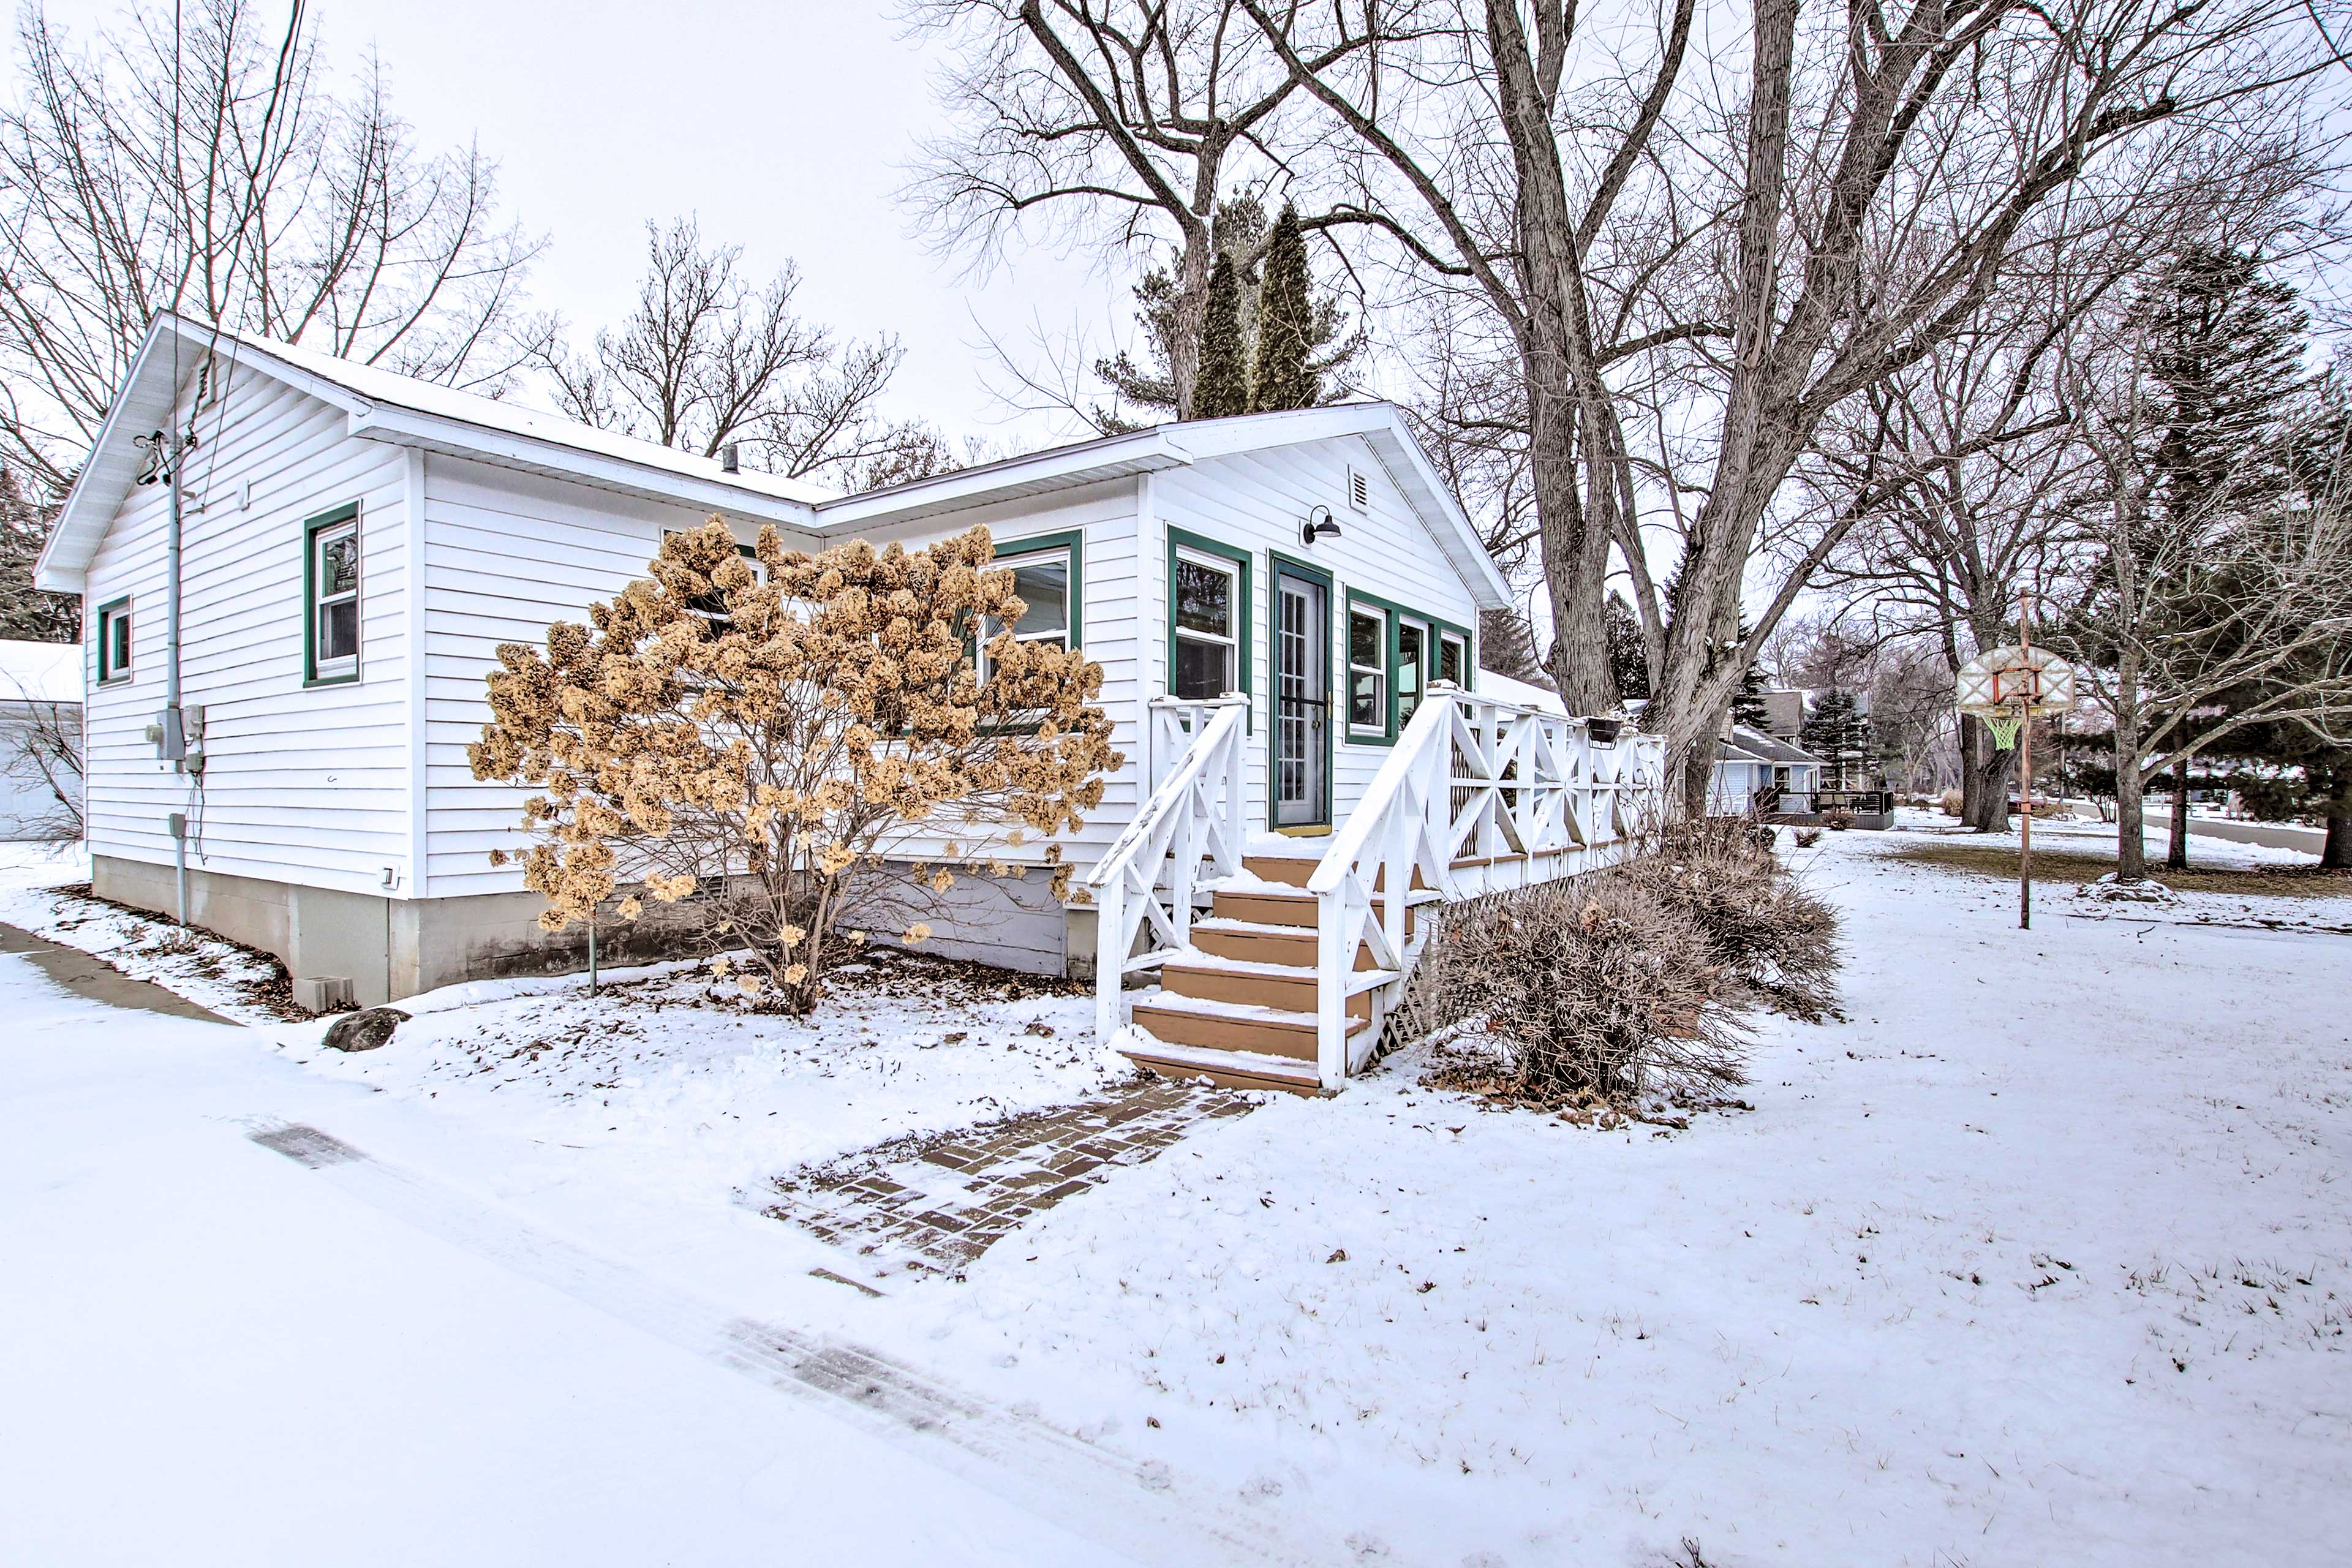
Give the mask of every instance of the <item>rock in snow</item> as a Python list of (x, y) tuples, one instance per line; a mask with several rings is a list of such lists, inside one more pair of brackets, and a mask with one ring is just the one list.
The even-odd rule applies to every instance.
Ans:
[(410, 1014), (387, 1006), (364, 1009), (339, 1016), (327, 1031), (324, 1043), (329, 1048), (353, 1053), (377, 1049), (388, 1043), (398, 1025), (409, 1021)]

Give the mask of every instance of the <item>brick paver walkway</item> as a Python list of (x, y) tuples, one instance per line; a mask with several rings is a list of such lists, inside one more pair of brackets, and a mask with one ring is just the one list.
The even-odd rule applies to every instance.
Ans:
[(962, 1132), (897, 1139), (838, 1161), (778, 1179), (764, 1214), (799, 1226), (858, 1257), (861, 1268), (877, 1282), (916, 1272), (956, 1273), (1027, 1218), (1107, 1179), (1116, 1168), (1144, 1163), (1197, 1126), (1254, 1110), (1257, 1098), (1157, 1079), (1100, 1100), (1018, 1116)]

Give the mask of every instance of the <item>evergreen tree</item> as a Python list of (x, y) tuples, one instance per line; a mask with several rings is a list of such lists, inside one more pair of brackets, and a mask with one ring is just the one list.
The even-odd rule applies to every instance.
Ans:
[(1532, 631), (1525, 616), (1516, 608), (1482, 610), (1479, 616), (1477, 647), (1479, 668), (1508, 678), (1530, 683), (1542, 683), (1547, 678), (1536, 650)]
[(1268, 241), (1258, 307), (1252, 412), (1312, 407), (1319, 399), (1319, 378), (1309, 361), (1316, 327), (1307, 247), (1295, 208), (1286, 204)]
[(1824, 787), (1839, 790), (1862, 787), (1859, 781), (1866, 776), (1875, 750), (1870, 726), (1854, 694), (1834, 686), (1822, 694), (1805, 719), (1800, 733), (1800, 746), (1822, 763)]
[[(1732, 700), (1731, 715), (1736, 724), (1761, 731), (1769, 730), (1769, 715), (1763, 695), (1767, 688), (1766, 675), (1760, 664), (1752, 661), (1744, 672), (1740, 688)], [(1746, 637), (1748, 628), (1742, 623), (1742, 642)]]
[(80, 637), (79, 600), (74, 595), (43, 592), (33, 585), (33, 571), (48, 534), (54, 513), (37, 504), (25, 490), (14, 469), (0, 464), (0, 639), (70, 644)]
[(1213, 268), (1208, 287), (1198, 375), (1194, 389), (1192, 416), (1204, 420), (1245, 413), (1251, 404), (1240, 314), (1240, 288), (1237, 271), (1230, 257), (1219, 256)]
[(1611, 592), (1604, 605), (1604, 627), (1610, 661), (1621, 701), (1646, 701), (1652, 694), (1645, 650), (1639, 619), (1632, 606), (1618, 593)]

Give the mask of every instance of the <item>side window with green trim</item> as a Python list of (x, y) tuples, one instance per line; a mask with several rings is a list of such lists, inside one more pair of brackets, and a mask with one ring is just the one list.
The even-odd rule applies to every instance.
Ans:
[(306, 683), (320, 684), (356, 680), (360, 673), (361, 635), (361, 547), (359, 506), (354, 502), (307, 521), (304, 526), (305, 548)]
[(1021, 619), (1009, 626), (992, 618), (982, 621), (973, 655), (980, 679), (988, 679), (987, 644), (1007, 629), (1021, 642), (1045, 642), (1066, 649), (1083, 646), (1082, 612), (1083, 542), (1074, 531), (1000, 544), (991, 568), (1012, 571), (1016, 591), (1025, 605)]
[(98, 681), (102, 684), (130, 678), (132, 672), (132, 626), (131, 602), (128, 597), (113, 601), (99, 609), (96, 622)]

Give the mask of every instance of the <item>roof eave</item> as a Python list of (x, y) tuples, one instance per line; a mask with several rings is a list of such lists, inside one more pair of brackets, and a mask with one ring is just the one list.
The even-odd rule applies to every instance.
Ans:
[(823, 502), (815, 507), (817, 531), (829, 534), (846, 528), (903, 522), (940, 513), (968, 510), (1002, 500), (1118, 479), (1192, 463), (1194, 456), (1170, 437), (1163, 426), (1108, 437)]
[(365, 403), (349, 417), (349, 434), (360, 437), (485, 460), (562, 480), (588, 483), (656, 500), (679, 501), (740, 517), (775, 522), (800, 531), (814, 531), (814, 510), (810, 503), (761, 494), (744, 488), (676, 473), (562, 444), (385, 404)]

